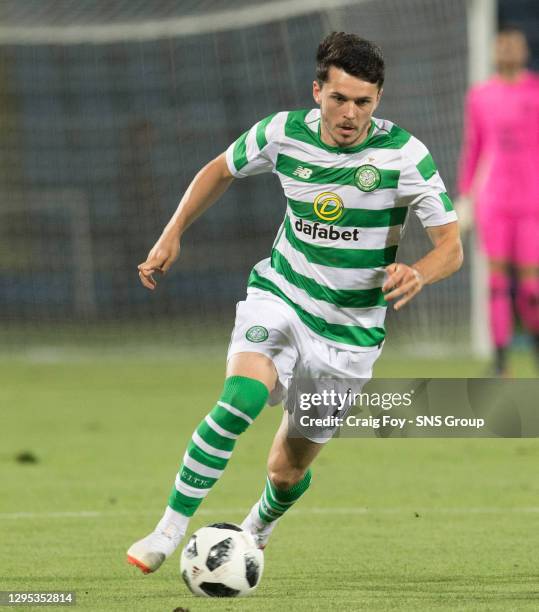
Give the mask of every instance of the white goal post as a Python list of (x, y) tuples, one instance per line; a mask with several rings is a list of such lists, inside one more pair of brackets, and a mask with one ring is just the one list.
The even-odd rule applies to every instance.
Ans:
[[(492, 73), (492, 46), (497, 27), (497, 0), (468, 0), (469, 80), (471, 84), (484, 80)], [(488, 302), (487, 269), (486, 259), (479, 249), (477, 236), (474, 232), (471, 238), (471, 251), (472, 255), (471, 270), (471, 289), (472, 293), (471, 314), (472, 349), (474, 354), (479, 357), (485, 357), (489, 355), (491, 350), (491, 344), (488, 323)]]

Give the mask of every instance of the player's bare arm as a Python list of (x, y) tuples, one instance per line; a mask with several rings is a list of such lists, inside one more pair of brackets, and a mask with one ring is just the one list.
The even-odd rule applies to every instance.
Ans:
[(461, 267), (463, 260), (463, 253), (459, 230), (459, 225), (456, 221), (445, 225), (427, 228), (427, 232), (434, 247), (427, 255), (411, 266), (401, 263), (394, 263), (387, 267), (388, 276), (382, 288), (385, 293), (385, 299), (390, 301), (400, 297), (394, 306), (395, 310), (399, 310), (419, 293), (425, 284), (431, 284), (450, 276)]
[(165, 274), (179, 256), (181, 238), (185, 230), (227, 190), (234, 178), (228, 169), (224, 153), (223, 153), (203, 167), (190, 184), (171, 219), (164, 229), (160, 237), (148, 254), (146, 261), (138, 266), (140, 280), (145, 287), (151, 290), (155, 289), (157, 283), (154, 277), (155, 273)]

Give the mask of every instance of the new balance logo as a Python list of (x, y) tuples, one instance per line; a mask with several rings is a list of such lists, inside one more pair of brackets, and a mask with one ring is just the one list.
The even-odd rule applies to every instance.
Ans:
[(305, 180), (306, 180), (310, 179), (313, 172), (313, 170), (308, 168), (304, 168), (304, 167), (300, 165), (296, 169), (293, 173), (293, 175)]

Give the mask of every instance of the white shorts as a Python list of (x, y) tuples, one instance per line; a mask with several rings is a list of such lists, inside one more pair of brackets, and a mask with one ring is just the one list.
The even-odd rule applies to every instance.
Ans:
[[(278, 381), (268, 400), (269, 406), (283, 402), (283, 407), (292, 415), (298, 416), (295, 397), (291, 398), (287, 393), (293, 380), (309, 380), (315, 388), (326, 389), (328, 379), (332, 381), (344, 381), (343, 388), (353, 381), (353, 392), (359, 393), (362, 387), (372, 376), (372, 367), (382, 351), (382, 346), (360, 351), (352, 351), (334, 347), (318, 337), (303, 324), (294, 310), (279, 298), (266, 291), (249, 289), (246, 300), (237, 303), (235, 324), (227, 354), (227, 362), (235, 353), (246, 352), (254, 352), (264, 354), (272, 360), (277, 371)], [(295, 425), (296, 433), (315, 442), (323, 443), (331, 438), (335, 428), (327, 428), (326, 432), (313, 435), (311, 430), (304, 430), (296, 417), (289, 422), (289, 436), (291, 432), (291, 425)], [(341, 416), (345, 416), (346, 412), (342, 412)]]

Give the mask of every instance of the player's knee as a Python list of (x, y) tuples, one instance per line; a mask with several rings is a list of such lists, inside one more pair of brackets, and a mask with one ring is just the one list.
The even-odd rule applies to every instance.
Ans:
[(225, 381), (222, 398), (238, 409), (248, 414), (259, 411), (264, 407), (269, 394), (268, 388), (260, 381), (253, 378), (242, 376), (230, 376)]
[(289, 489), (298, 483), (305, 477), (306, 469), (289, 467), (277, 469), (271, 469), (270, 465), (269, 474), (269, 478), (274, 486), (278, 489), (283, 490), (287, 490)]
[(516, 272), (519, 284), (522, 283), (528, 283), (539, 282), (539, 267), (535, 265), (520, 265), (516, 267)]
[(230, 376), (225, 381), (223, 391), (219, 400), (210, 415), (217, 424), (226, 430), (236, 434), (243, 433), (258, 415), (265, 405), (269, 394), (267, 387), (258, 380), (241, 376)]
[(508, 274), (504, 272), (491, 270), (489, 277), (489, 288), (491, 297), (501, 296), (505, 296), (509, 292), (510, 288), (510, 278)]
[(535, 309), (539, 307), (539, 279), (532, 277), (520, 278), (517, 287), (517, 306), (527, 308)]
[(489, 270), (490, 275), (503, 275), (508, 276), (510, 271), (510, 265), (508, 262), (499, 260), (489, 260), (488, 264)]

